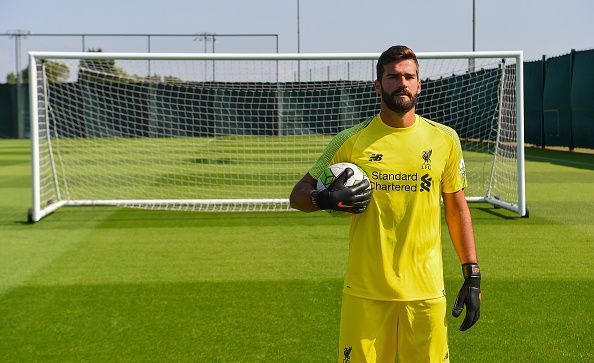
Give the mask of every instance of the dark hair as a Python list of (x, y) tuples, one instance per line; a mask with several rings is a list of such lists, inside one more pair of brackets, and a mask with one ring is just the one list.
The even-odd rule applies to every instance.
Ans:
[(417, 58), (415, 54), (411, 49), (406, 46), (402, 45), (394, 45), (389, 48), (382, 53), (379, 58), (376, 66), (377, 78), (379, 80), (381, 80), (383, 75), (384, 69), (384, 65), (391, 62), (405, 60), (410, 59), (414, 60), (417, 67), (417, 77), (419, 70), (419, 64)]

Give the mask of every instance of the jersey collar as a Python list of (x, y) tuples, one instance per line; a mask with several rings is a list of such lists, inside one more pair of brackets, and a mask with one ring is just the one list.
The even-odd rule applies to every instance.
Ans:
[(381, 129), (385, 132), (389, 133), (393, 133), (404, 134), (413, 132), (417, 128), (420, 123), (420, 116), (415, 113), (415, 122), (411, 126), (403, 128), (399, 128), (390, 126), (385, 123), (382, 119), (380, 114), (378, 113), (374, 118), (373, 122)]

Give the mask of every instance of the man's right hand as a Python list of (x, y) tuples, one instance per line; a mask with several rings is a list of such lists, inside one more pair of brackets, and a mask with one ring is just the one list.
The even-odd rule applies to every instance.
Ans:
[(351, 168), (346, 168), (327, 188), (321, 191), (313, 191), (311, 195), (312, 201), (319, 209), (324, 210), (330, 209), (357, 214), (364, 212), (371, 199), (371, 190), (369, 181), (366, 179), (362, 182), (356, 185), (346, 188), (345, 183), (354, 173)]

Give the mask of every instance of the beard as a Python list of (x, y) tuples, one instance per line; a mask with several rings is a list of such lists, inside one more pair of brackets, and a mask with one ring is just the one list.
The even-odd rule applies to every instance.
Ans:
[[(386, 92), (382, 89), (382, 99), (385, 104), (388, 108), (394, 112), (399, 113), (405, 113), (415, 107), (417, 103), (418, 94), (413, 96), (410, 92), (403, 90), (396, 90), (390, 94)], [(408, 99), (399, 97), (403, 94), (409, 97)]]

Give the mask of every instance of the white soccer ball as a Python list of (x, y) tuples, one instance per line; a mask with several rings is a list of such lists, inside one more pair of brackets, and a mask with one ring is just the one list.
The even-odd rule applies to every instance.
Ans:
[[(353, 175), (347, 179), (344, 185), (348, 187), (357, 185), (365, 180), (369, 180), (367, 174), (360, 167), (355, 164), (346, 162), (340, 162), (332, 165), (325, 169), (318, 178), (316, 189), (319, 191), (323, 190), (329, 187), (336, 178), (347, 168), (351, 168), (353, 171)], [(352, 215), (348, 213), (329, 209), (328, 211), (332, 216), (347, 215)], [(367, 188), (367, 189), (371, 189), (371, 185)]]

